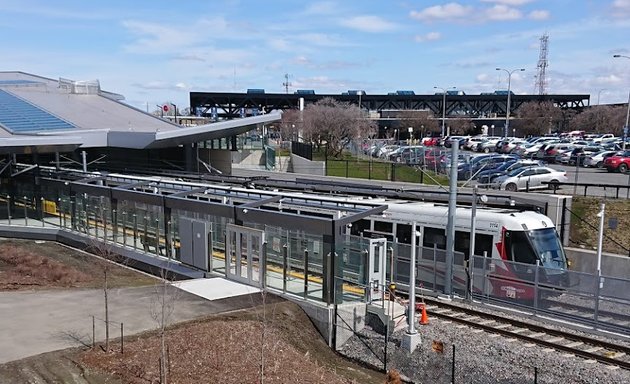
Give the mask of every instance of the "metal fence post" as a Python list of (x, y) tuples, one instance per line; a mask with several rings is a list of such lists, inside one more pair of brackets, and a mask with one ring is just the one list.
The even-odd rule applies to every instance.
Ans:
[(538, 309), (538, 302), (539, 294), (538, 296), (539, 274), (540, 260), (537, 260), (537, 262), (535, 266), (535, 275), (534, 296), (534, 314), (537, 315)]
[(286, 293), (287, 289), (287, 280), (288, 260), (288, 247), (286, 243), (283, 246), (282, 254), (283, 260), (283, 292)]
[(121, 354), (125, 353), (124, 352), (124, 326), (122, 322), (121, 322), (120, 326), (121, 344)]
[(594, 320), (595, 327), (597, 330), (599, 306), (600, 299), (601, 279), (601, 271), (597, 271), (596, 276), (597, 277), (595, 291), (595, 301), (594, 316), (593, 320)]
[(455, 384), (455, 350), (456, 348), (454, 343), (452, 346), (452, 358), (451, 375), (452, 379), (451, 383), (454, 384)]
[(5, 197), (7, 198), (6, 202), (7, 212), (8, 221), (9, 227), (11, 224), (11, 218), (10, 201), (10, 196)]
[(434, 279), (433, 284), (433, 289), (436, 290), (437, 282), (437, 262), (436, 258), (437, 250), (437, 246), (438, 245), (434, 244), (433, 251), (433, 275)]
[(306, 299), (308, 292), (308, 270), (309, 254), (308, 249), (304, 249), (304, 280), (303, 295), (305, 299)]

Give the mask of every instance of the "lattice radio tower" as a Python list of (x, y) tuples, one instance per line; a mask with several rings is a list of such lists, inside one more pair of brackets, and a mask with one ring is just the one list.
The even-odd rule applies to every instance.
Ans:
[(285, 80), (286, 81), (281, 84), (285, 87), (285, 93), (288, 94), (289, 92), (289, 88), (292, 84), (289, 81), (289, 76), (291, 76), (287, 73), (286, 72), (284, 76)]
[(535, 89), (539, 95), (543, 95), (547, 93), (546, 88), (547, 83), (546, 80), (546, 69), (548, 66), (548, 41), (549, 37), (547, 33), (546, 33), (540, 37), (540, 45), (539, 58), (537, 66), (537, 71), (536, 78)]

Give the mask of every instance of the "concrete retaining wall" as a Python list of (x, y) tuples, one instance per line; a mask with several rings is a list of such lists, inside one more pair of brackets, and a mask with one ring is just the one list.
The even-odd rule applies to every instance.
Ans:
[(291, 154), (291, 172), (302, 174), (325, 176), (325, 162), (321, 161), (312, 161), (293, 154)]
[(365, 327), (367, 312), (367, 305), (364, 303), (348, 303), (344, 304), (337, 305), (336, 331), (336, 348), (338, 349), (342, 347), (350, 337)]
[[(602, 275), (610, 277), (615, 277), (619, 278), (630, 279), (630, 257), (619, 255), (604, 253), (602, 255)], [(579, 272), (592, 273), (596, 273), (597, 259), (597, 252), (595, 251), (576, 248), (565, 248), (567, 256), (572, 262), (571, 270)]]

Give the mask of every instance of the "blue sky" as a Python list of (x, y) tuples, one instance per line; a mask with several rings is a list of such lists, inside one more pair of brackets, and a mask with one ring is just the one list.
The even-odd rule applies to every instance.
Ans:
[(4, 53), (0, 70), (18, 70), (53, 78), (63, 77), (78, 80), (100, 79), (102, 89), (123, 94), (130, 105), (153, 110), (155, 105), (170, 101), (182, 108), (188, 105), (189, 91), (243, 92), (248, 88), (263, 88), (268, 92), (283, 92), (284, 75), (289, 73), (290, 89), (314, 89), (318, 93), (338, 93), (351, 89), (362, 89), (371, 94), (413, 89), (416, 93), (435, 93), (434, 86), (457, 88), (471, 94), (507, 88), (506, 74), (494, 68), (527, 69), (512, 76), (512, 90), (517, 93), (534, 93), (541, 34), (549, 33), (547, 93), (590, 93), (592, 103), (617, 103), (626, 102), (630, 88), (630, 59), (611, 57), (615, 54), (630, 56), (630, 0), (470, 0), (466, 1), (376, 0), (309, 1), (305, 0), (181, 0), (177, 1), (79, 0), (0, 0), (0, 34), (3, 38)]

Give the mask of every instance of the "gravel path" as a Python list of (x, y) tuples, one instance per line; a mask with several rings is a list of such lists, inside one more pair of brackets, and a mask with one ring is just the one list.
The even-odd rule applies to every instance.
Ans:
[[(388, 354), (389, 368), (395, 368), (414, 383), (451, 383), (452, 345), (456, 348), (455, 383), (491, 384), (500, 383), (534, 383), (534, 367), (538, 368), (538, 383), (578, 383), (591, 384), (595, 383), (618, 384), (630, 382), (630, 371), (612, 368), (600, 363), (587, 361), (581, 358), (533, 345), (525, 345), (521, 341), (491, 334), (444, 320), (431, 318), (429, 325), (421, 326), (418, 330), (421, 337), (421, 343), (413, 354), (409, 354), (400, 348), (401, 330), (395, 332), (388, 346)], [(383, 363), (376, 355), (383, 357), (384, 337), (367, 327), (365, 330), (351, 338), (342, 348), (340, 352), (348, 357), (382, 367)], [(434, 341), (442, 342), (444, 352), (433, 351)]]

